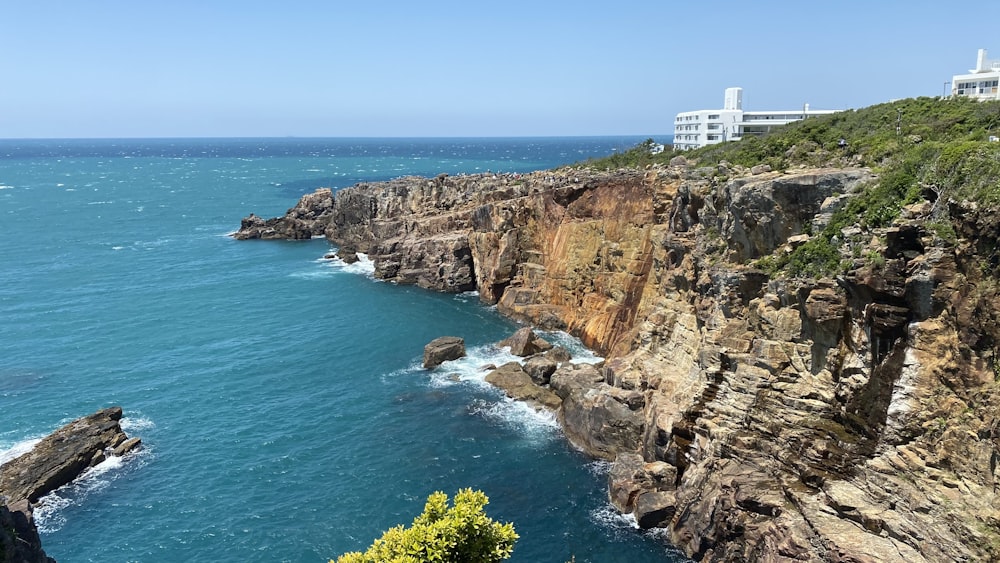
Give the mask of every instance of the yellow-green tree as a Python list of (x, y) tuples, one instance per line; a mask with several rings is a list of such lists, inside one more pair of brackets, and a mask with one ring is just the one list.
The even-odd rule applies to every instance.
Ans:
[(423, 513), (415, 518), (411, 527), (405, 528), (401, 525), (387, 530), (366, 552), (350, 552), (339, 557), (335, 563), (422, 563), (429, 562), (452, 563), (494, 563), (509, 559), (518, 538), (511, 523), (501, 524), (486, 516), (484, 508), (489, 501), (484, 492), (465, 489), (459, 491), (454, 498), (454, 505), (449, 508), (447, 495), (442, 492), (436, 492), (430, 495), (425, 506)]

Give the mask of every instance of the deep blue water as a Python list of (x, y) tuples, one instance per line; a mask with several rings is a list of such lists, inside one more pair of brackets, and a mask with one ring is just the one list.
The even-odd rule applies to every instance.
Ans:
[[(658, 538), (637, 531), (608, 507), (604, 485), (607, 467), (590, 461), (567, 445), (553, 420), (507, 400), (483, 382), (479, 366), (508, 359), (492, 345), (516, 328), (472, 295), (452, 296), (372, 281), (364, 264), (350, 266), (322, 260), (327, 242), (237, 242), (226, 236), (246, 214), (279, 215), (316, 186), (336, 187), (403, 175), (495, 171), (522, 172), (577, 161), (630, 147), (645, 138), (548, 139), (317, 139), (0, 141), (0, 451), (17, 452), (67, 421), (113, 404), (124, 406), (126, 431), (142, 438), (146, 447), (135, 457), (110, 460), (82, 481), (48, 498), (37, 514), (47, 552), (62, 563), (82, 561), (325, 561), (346, 551), (363, 549), (386, 528), (413, 520), (429, 493), (479, 487), (492, 499), (486, 511), (495, 519), (513, 522), (520, 537), (512, 562), (658, 562), (679, 560)], [(418, 368), (424, 343), (440, 335), (464, 336), (471, 357), (430, 372)]]

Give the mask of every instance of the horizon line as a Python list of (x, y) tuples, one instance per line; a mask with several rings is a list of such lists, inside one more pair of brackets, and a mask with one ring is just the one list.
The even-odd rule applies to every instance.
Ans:
[(651, 134), (598, 134), (576, 135), (463, 135), (393, 136), (302, 136), (295, 135), (275, 136), (121, 136), (93, 137), (0, 137), (0, 141), (102, 141), (169, 140), (249, 140), (253, 139), (268, 140), (300, 139), (307, 140), (340, 139), (352, 139), (375, 140), (383, 139), (402, 140), (427, 139), (544, 139), (567, 138), (645, 137), (662, 137), (673, 136), (673, 133)]

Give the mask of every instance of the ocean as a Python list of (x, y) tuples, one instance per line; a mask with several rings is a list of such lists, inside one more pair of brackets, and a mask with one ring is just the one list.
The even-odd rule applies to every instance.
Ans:
[[(79, 481), (46, 497), (36, 514), (46, 552), (61, 562), (326, 561), (350, 550), (363, 550), (387, 528), (412, 521), (431, 492), (477, 488), (489, 495), (488, 515), (514, 525), (520, 537), (511, 562), (671, 562), (684, 560), (656, 534), (636, 530), (628, 517), (618, 516), (606, 501), (607, 464), (590, 460), (568, 445), (553, 418), (507, 399), (483, 381), (482, 365), (511, 359), (493, 344), (518, 328), (472, 294), (448, 295), (375, 281), (368, 261), (347, 265), (322, 258), (332, 249), (326, 241), (237, 241), (228, 236), (247, 214), (281, 216), (303, 193), (412, 174), (526, 172), (604, 155), (636, 145), (643, 137), (509, 139), (297, 139), (3, 140), (0, 144), (0, 460), (14, 456), (66, 422), (111, 405), (123, 406), (125, 432), (142, 438), (145, 447), (134, 456), (104, 462)], [(419, 367), (424, 344), (443, 334), (465, 337), (470, 356), (429, 372)], [(566, 334), (548, 334), (588, 361), (598, 360)]]

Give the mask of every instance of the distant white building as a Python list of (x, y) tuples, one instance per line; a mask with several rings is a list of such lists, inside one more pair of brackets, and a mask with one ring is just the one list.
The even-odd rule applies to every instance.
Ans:
[(976, 68), (970, 69), (968, 74), (956, 75), (952, 77), (952, 95), (969, 97), (981, 100), (993, 100), (1000, 99), (1000, 90), (997, 89), (1000, 82), (1000, 60), (993, 60), (987, 59), (987, 49), (978, 49)]
[(838, 110), (811, 110), (806, 103), (801, 110), (777, 111), (743, 111), (742, 106), (742, 88), (734, 87), (725, 89), (724, 105), (722, 109), (681, 112), (676, 116), (674, 134), (674, 147), (683, 150), (697, 148), (726, 141), (738, 140), (747, 135), (762, 135), (776, 127), (812, 116), (830, 114)]

